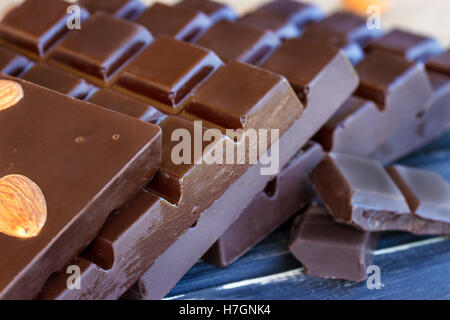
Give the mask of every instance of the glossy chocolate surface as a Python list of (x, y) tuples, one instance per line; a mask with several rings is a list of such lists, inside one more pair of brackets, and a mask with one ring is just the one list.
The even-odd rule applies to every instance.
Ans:
[[(47, 206), (47, 221), (38, 236), (25, 240), (0, 234), (0, 241), (3, 258), (1, 264), (2, 276), (0, 280), (0, 297), (5, 299), (32, 298), (38, 293), (46, 279), (54, 272), (58, 270), (92, 240), (99, 230), (110, 212), (125, 203), (139, 188), (150, 180), (155, 173), (160, 163), (160, 128), (116, 113), (110, 112), (86, 103), (34, 85), (28, 82), (2, 77), (2, 80), (18, 81), (23, 89), (23, 98), (10, 108), (0, 111), (1, 153), (4, 160), (0, 166), (0, 176), (4, 177), (13, 174), (21, 174), (35, 182), (43, 192)], [(17, 130), (13, 128), (26, 128), (26, 130)]]
[(85, 75), (93, 77), (102, 81), (106, 82), (134, 56), (143, 48), (152, 41), (152, 37), (150, 33), (142, 27), (136, 24), (114, 17), (102, 12), (97, 12), (90, 17), (83, 25), (82, 29), (76, 32), (71, 33), (53, 50), (50, 56), (51, 62), (61, 64)]
[(128, 20), (132, 20), (135, 18), (145, 10), (145, 5), (139, 0), (78, 0), (78, 4), (85, 8), (92, 14), (98, 11), (106, 12), (106, 13)]
[(146, 98), (150, 99), (150, 102), (156, 102), (155, 106), (168, 113), (178, 113), (180, 110), (180, 102), (200, 83), (218, 68), (222, 63), (220, 59), (212, 52), (203, 48), (170, 38), (165, 37), (156, 40), (149, 46), (124, 69), (117, 82), (120, 87)]
[(0, 72), (8, 75), (15, 76), (19, 76), (33, 64), (26, 58), (8, 49), (0, 47)]
[(281, 43), (276, 35), (270, 31), (257, 27), (237, 22), (228, 21), (224, 20), (211, 27), (205, 34), (196, 41), (196, 44), (214, 51), (224, 62), (229, 62), (236, 60), (252, 64), (256, 64), (262, 60), (276, 48)]
[(183, 8), (184, 7), (173, 7), (157, 2), (147, 9), (137, 18), (136, 22), (144, 26), (152, 33), (154, 37), (158, 38), (162, 36), (169, 36), (178, 40), (189, 41), (193, 41), (207, 29), (211, 26), (211, 22), (205, 14), (201, 12)]
[(158, 124), (165, 119), (166, 115), (148, 104), (109, 89), (100, 89), (90, 96), (87, 101), (106, 108), (115, 111), (137, 118), (143, 121), (150, 122), (154, 124)]
[(221, 20), (235, 20), (237, 17), (237, 13), (228, 5), (211, 0), (182, 0), (178, 2), (177, 1), (176, 6), (186, 8), (191, 10), (200, 11), (208, 16), (212, 23), (216, 23)]
[(442, 48), (439, 43), (435, 39), (412, 33), (397, 29), (396, 29), (371, 42), (367, 46), (367, 51), (382, 51), (397, 55), (411, 61), (423, 61), (442, 52)]
[(450, 77), (450, 49), (445, 52), (435, 57), (434, 57), (427, 62), (427, 68), (430, 70), (438, 72), (446, 75)]
[(374, 234), (358, 230), (350, 226), (340, 224), (334, 221), (325, 208), (317, 206), (313, 206), (297, 218), (292, 229), (289, 247), (291, 253), (303, 264), (306, 274), (313, 276), (329, 279), (340, 279), (358, 282), (366, 280), (367, 274), (367, 268), (371, 265), (373, 257), (373, 252), (376, 248), (378, 241), (378, 236)]
[(37, 63), (22, 75), (21, 78), (52, 90), (54, 90), (74, 98), (83, 99), (93, 90), (93, 87), (84, 80), (54, 67), (44, 63)]
[[(27, 0), (7, 14), (0, 24), (0, 36), (1, 40), (8, 44), (41, 57), (45, 56), (51, 48), (69, 32), (66, 24), (68, 16), (67, 11), (70, 3), (60, 0)], [(88, 13), (82, 8), (81, 13), (82, 22), (88, 17)]]

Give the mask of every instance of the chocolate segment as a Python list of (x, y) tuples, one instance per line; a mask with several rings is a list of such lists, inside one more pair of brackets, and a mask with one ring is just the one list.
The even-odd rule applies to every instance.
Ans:
[[(9, 12), (0, 24), (0, 38), (4, 43), (27, 53), (42, 57), (46, 55), (52, 47), (70, 31), (67, 25), (69, 15), (67, 12), (70, 4), (61, 0), (27, 0), (20, 5)], [(81, 9), (81, 20), (83, 21), (90, 15), (83, 9)]]
[(123, 19), (130, 20), (134, 19), (145, 10), (145, 5), (139, 0), (79, 0), (78, 4), (87, 9), (90, 13), (94, 13), (100, 11), (110, 14)]
[(450, 223), (450, 187), (446, 180), (439, 174), (424, 170), (397, 165), (388, 168), (388, 172), (399, 187), (405, 196), (411, 211), (416, 215), (424, 219)]
[(23, 74), (21, 78), (52, 90), (54, 90), (74, 98), (83, 99), (93, 90), (92, 86), (86, 83), (86, 81), (76, 76), (70, 74), (44, 63), (38, 63)]
[(450, 49), (445, 52), (435, 57), (434, 57), (427, 62), (427, 68), (430, 70), (438, 72), (446, 75), (450, 77)]
[(119, 70), (134, 56), (143, 48), (151, 42), (152, 36), (142, 27), (136, 24), (114, 17), (102, 12), (97, 12), (90, 17), (83, 25), (82, 29), (77, 32), (72, 33), (59, 44), (52, 52), (50, 56), (51, 62), (67, 67), (82, 74), (103, 82), (109, 81), (115, 74)]
[[(0, 152), (4, 160), (0, 165), (0, 177), (19, 174), (31, 179), (41, 190), (47, 206), (47, 220), (37, 237), (23, 240), (0, 233), (1, 253), (4, 258), (0, 263), (2, 274), (0, 281), (0, 299), (29, 299), (35, 297), (48, 277), (57, 271), (92, 240), (100, 229), (110, 212), (119, 207), (153, 177), (160, 163), (160, 128), (111, 112), (18, 79), (2, 76), (3, 85), (12, 84), (23, 93), (9, 108), (0, 109)], [(3, 96), (3, 103), (10, 101), (14, 96)], [(9, 91), (1, 91), (14, 93), (13, 86)], [(13, 128), (26, 128), (26, 130), (17, 130)]]
[(225, 62), (229, 62), (236, 60), (252, 64), (256, 64), (262, 60), (276, 48), (280, 43), (279, 38), (273, 33), (267, 30), (241, 23), (223, 20), (212, 27), (201, 37), (195, 43), (213, 51)]
[(370, 42), (367, 46), (367, 51), (382, 51), (397, 55), (411, 61), (424, 61), (442, 52), (442, 48), (438, 42), (435, 39), (397, 29), (390, 32), (377, 39)]
[(32, 66), (32, 62), (20, 55), (16, 53), (5, 48), (0, 47), (0, 72), (8, 75), (15, 76), (19, 76), (27, 69)]
[(354, 96), (350, 97), (316, 135), (313, 139), (321, 144), (327, 152), (337, 152), (356, 155), (367, 155), (374, 151), (377, 146), (373, 142), (378, 140), (378, 126), (383, 122), (382, 117), (376, 105), (372, 101)]
[(178, 40), (189, 41), (187, 42), (195, 41), (205, 30), (211, 26), (211, 22), (205, 14), (199, 11), (195, 11), (181, 7), (173, 7), (160, 3), (156, 3), (145, 10), (143, 14), (139, 16), (136, 22), (147, 28), (156, 38), (163, 36), (169, 36)]
[(243, 210), (239, 217), (230, 227), (208, 251), (203, 257), (203, 261), (222, 267), (228, 266), (242, 256), (252, 247), (281, 225), (294, 214), (311, 202), (315, 195), (306, 177), (320, 161), (323, 156), (323, 151), (319, 145), (310, 143), (299, 152), (280, 173), (280, 174), (268, 183), (265, 189), (256, 196), (248, 207)]
[(339, 224), (333, 220), (325, 208), (317, 206), (313, 206), (297, 218), (292, 229), (289, 247), (291, 253), (303, 264), (306, 274), (312, 276), (330, 279), (340, 279), (358, 282), (366, 280), (367, 274), (367, 268), (371, 265), (373, 257), (373, 252), (376, 248), (378, 241), (378, 236), (374, 234), (358, 230), (350, 226)]
[(358, 43), (363, 48), (367, 42), (382, 35), (383, 31), (377, 28), (368, 28), (367, 17), (360, 16), (349, 12), (345, 12), (337, 12), (316, 23), (324, 28), (328, 29), (339, 34), (343, 36), (350, 42), (354, 42)]
[[(303, 108), (296, 104), (287, 103), (286, 97), (293, 97), (294, 93), (285, 79), (280, 76), (249, 65), (238, 62), (231, 62), (217, 71), (194, 91), (188, 101), (182, 115), (194, 119), (205, 120), (208, 126), (222, 128), (225, 134), (226, 129), (278, 129), (285, 130), (302, 114)], [(282, 120), (277, 117), (281, 113), (288, 115), (289, 120)]]
[(142, 98), (147, 98), (151, 104), (157, 107), (167, 113), (174, 114), (180, 111), (183, 99), (197, 86), (222, 64), (221, 60), (211, 51), (167, 37), (163, 37), (156, 40), (148, 47), (125, 68), (117, 82), (119, 87), (126, 90), (126, 94), (130, 92), (137, 94)]
[[(377, 161), (342, 154), (330, 153), (313, 171), (309, 177), (313, 186), (336, 221), (353, 225), (363, 230), (371, 232), (393, 230), (410, 232), (415, 234), (446, 235), (450, 234), (450, 224), (445, 221), (436, 221), (428, 219), (424, 219), (412, 212), (408, 204), (411, 200), (410, 194), (402, 194), (406, 187), (400, 184), (400, 188), (382, 166)], [(414, 191), (421, 186), (407, 186)]]
[(221, 20), (228, 20), (232, 21), (237, 19), (237, 14), (231, 7), (225, 4), (210, 0), (181, 0), (175, 5), (177, 6), (196, 11), (200, 11), (207, 15), (213, 24), (214, 24)]
[(161, 112), (157, 109), (145, 103), (109, 89), (100, 89), (90, 96), (87, 101), (114, 111), (120, 112), (139, 119), (143, 121), (150, 122), (154, 124), (158, 124), (166, 118), (166, 115)]

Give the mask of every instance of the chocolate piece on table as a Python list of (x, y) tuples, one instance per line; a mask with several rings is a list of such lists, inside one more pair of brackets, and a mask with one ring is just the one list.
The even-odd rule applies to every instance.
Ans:
[(297, 37), (299, 36), (304, 26), (312, 22), (323, 18), (323, 14), (321, 10), (315, 6), (295, 1), (287, 0), (271, 2), (247, 14), (240, 19), (241, 22), (256, 26), (273, 31), (275, 33), (281, 38), (285, 39)]
[[(27, 0), (20, 5), (9, 12), (0, 23), (0, 38), (3, 43), (30, 55), (42, 57), (46, 55), (50, 49), (70, 31), (67, 26), (67, 19), (68, 15), (67, 10), (70, 4), (61, 0)], [(88, 12), (82, 9), (80, 14), (83, 22), (88, 16)]]
[(328, 29), (343, 36), (350, 42), (355, 42), (363, 48), (367, 42), (373, 39), (377, 38), (383, 34), (383, 30), (376, 28), (369, 28), (367, 22), (367, 18), (362, 16), (357, 15), (349, 12), (337, 12), (316, 23), (323, 28)]
[(450, 49), (447, 50), (447, 51), (437, 56), (430, 59), (427, 63), (427, 69), (437, 72), (441, 73), (450, 77)]
[(378, 131), (378, 127), (382, 121), (382, 117), (377, 106), (372, 101), (355, 96), (350, 97), (314, 137), (313, 140), (320, 143), (326, 152), (338, 152), (356, 155), (367, 155), (374, 151), (376, 147), (373, 142), (377, 140)]
[(334, 221), (325, 208), (317, 206), (313, 206), (297, 218), (293, 225), (289, 247), (291, 253), (303, 264), (306, 275), (330, 279), (340, 279), (358, 282), (366, 280), (367, 274), (367, 268), (371, 265), (373, 258), (373, 252), (376, 248), (378, 241), (378, 236), (372, 233), (358, 230), (350, 226), (340, 224)]
[(421, 63), (409, 62), (400, 57), (380, 52), (373, 52), (368, 54), (364, 60), (355, 67), (360, 78), (360, 85), (355, 94), (361, 97), (371, 100), (379, 106), (382, 116), (382, 121), (378, 126), (377, 141), (373, 141), (373, 146), (376, 147), (383, 143), (402, 127), (409, 122), (414, 120), (417, 114), (427, 109), (431, 105), (433, 92), (428, 76)]
[(368, 43), (366, 50), (370, 52), (375, 51), (382, 51), (397, 55), (411, 61), (424, 61), (442, 52), (442, 48), (436, 39), (431, 38), (397, 29), (390, 32), (375, 40)]
[(74, 98), (84, 99), (94, 88), (84, 80), (47, 64), (43, 63), (37, 63), (22, 75), (21, 78), (52, 90), (54, 90)]
[[(302, 114), (303, 110), (299, 103), (290, 100), (298, 100), (285, 78), (270, 72), (237, 61), (233, 61), (217, 70), (211, 77), (192, 92), (182, 113), (183, 117), (195, 120), (203, 120), (205, 126), (219, 128), (226, 134), (226, 129), (278, 129), (280, 135)], [(283, 114), (290, 115), (289, 119), (283, 119), (278, 115)], [(240, 91), (244, 94), (236, 94)]]
[[(313, 171), (309, 178), (314, 188), (336, 221), (353, 225), (363, 230), (374, 232), (391, 230), (402, 231), (407, 231), (415, 234), (444, 235), (450, 234), (450, 224), (443, 221), (436, 221), (422, 218), (410, 210), (407, 201), (409, 195), (402, 194), (403, 185), (401, 189), (386, 171), (381, 164), (373, 160), (335, 153), (329, 153)], [(415, 189), (417, 186), (409, 186)]]
[(102, 85), (107, 82), (132, 58), (142, 49), (152, 41), (152, 35), (144, 28), (131, 22), (114, 17), (102, 12), (97, 12), (90, 17), (83, 25), (82, 29), (76, 32), (70, 34), (52, 50), (49, 56), (50, 62), (79, 73), (83, 76)]
[(391, 163), (407, 155), (425, 145), (438, 137), (450, 128), (450, 115), (448, 108), (450, 101), (450, 77), (432, 71), (428, 71), (428, 75), (430, 79), (433, 89), (433, 101), (431, 106), (418, 114), (414, 120), (409, 122), (399, 130), (388, 140), (371, 153), (369, 157), (375, 159), (384, 164)]
[(145, 10), (145, 5), (139, 0), (79, 0), (78, 4), (87, 9), (90, 13), (94, 13), (98, 11), (102, 11), (120, 18), (128, 20), (132, 20), (134, 19)]
[(212, 27), (196, 41), (196, 44), (209, 49), (216, 53), (223, 61), (228, 62), (235, 60), (252, 64), (257, 64), (272, 52), (280, 43), (280, 39), (271, 31), (242, 23), (223, 20)]
[(19, 76), (27, 69), (32, 66), (32, 62), (26, 58), (16, 53), (5, 48), (0, 47), (0, 72), (8, 75), (15, 76)]
[(87, 101), (106, 108), (115, 111), (137, 118), (143, 121), (150, 122), (154, 124), (158, 124), (166, 118), (166, 115), (148, 104), (109, 89), (100, 89), (90, 96)]
[(355, 42), (351, 42), (344, 36), (330, 29), (325, 28), (320, 26), (320, 24), (313, 24), (307, 27), (302, 34), (302, 37), (308, 39), (329, 44), (343, 50), (346, 55), (353, 65), (359, 63), (364, 57), (364, 53), (360, 46)]
[(182, 108), (184, 99), (189, 93), (219, 67), (224, 63), (212, 52), (206, 49), (167, 37), (161, 37), (151, 44), (123, 70), (117, 82), (117, 88), (124, 91), (127, 94), (136, 94), (139, 98), (148, 100), (150, 104), (169, 114), (174, 114), (179, 113)]
[(264, 190), (257, 195), (249, 206), (245, 208), (238, 218), (209, 250), (203, 257), (203, 261), (222, 267), (228, 266), (242, 256), (252, 247), (272, 232), (298, 211), (308, 205), (315, 196), (315, 194), (307, 180), (307, 176), (320, 161), (324, 154), (322, 149), (319, 144), (309, 143), (293, 158), (285, 168), (283, 168), (279, 175), (269, 182)]
[(147, 9), (136, 19), (136, 23), (140, 24), (147, 28), (153, 35), (156, 39), (162, 36), (169, 36), (179, 40), (187, 41), (189, 42), (194, 41), (211, 26), (211, 21), (204, 13), (177, 6), (170, 6), (157, 2)]
[(441, 222), (450, 223), (450, 186), (443, 177), (436, 173), (424, 170), (397, 165), (387, 168), (389, 174), (396, 183), (405, 196), (411, 211), (416, 215), (424, 219), (437, 221)]
[[(70, 98), (19, 79), (2, 76), (1, 83), (5, 95), (0, 110), (0, 152), (4, 161), (0, 164), (0, 176), (3, 192), (7, 192), (8, 198), (2, 198), (2, 208), (19, 204), (7, 201), (11, 197), (19, 202), (21, 198), (17, 193), (28, 195), (28, 200), (35, 202), (19, 212), (27, 213), (31, 219), (33, 213), (42, 218), (39, 231), (31, 221), (23, 225), (13, 224), (4, 211), (1, 215), (1, 227), (0, 240), (3, 259), (1, 261), (0, 297), (4, 299), (29, 299), (35, 297), (48, 277), (57, 271), (92, 240), (98, 232), (111, 211), (121, 206), (155, 174), (160, 162), (161, 149), (160, 142), (161, 133), (158, 127), (116, 113), (110, 112), (79, 100)], [(23, 223), (27, 222), (24, 216), (20, 218)]]
[(175, 6), (181, 7), (192, 10), (196, 11), (200, 11), (207, 15), (213, 24), (214, 24), (221, 20), (228, 20), (232, 21), (237, 19), (237, 13), (228, 5), (211, 0), (180, 0)]

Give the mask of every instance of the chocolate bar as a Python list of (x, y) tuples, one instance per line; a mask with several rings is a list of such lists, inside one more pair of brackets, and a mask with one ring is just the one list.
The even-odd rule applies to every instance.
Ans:
[[(439, 235), (448, 235), (450, 231), (450, 225), (448, 221), (449, 211), (445, 209), (449, 204), (450, 187), (444, 179), (435, 173), (422, 170), (396, 166), (385, 170), (380, 163), (373, 160), (360, 158), (353, 156), (335, 153), (329, 153), (313, 171), (309, 177), (313, 186), (336, 221), (354, 225), (365, 231), (382, 231), (391, 230), (406, 231), (416, 234)], [(429, 207), (437, 208), (442, 206), (442, 211), (430, 212)]]
[(295, 220), (291, 233), (291, 238), (289, 246), (290, 252), (303, 264), (305, 273), (311, 276), (332, 279), (341, 279), (358, 282), (366, 280), (367, 274), (367, 268), (371, 265), (373, 258), (373, 252), (376, 248), (378, 241), (378, 237), (376, 234), (359, 230), (347, 225), (340, 224), (334, 221), (325, 208), (318, 206), (312, 206)]
[[(294, 214), (309, 204), (315, 195), (306, 177), (320, 161), (323, 156), (322, 148), (317, 144), (310, 143), (301, 150), (278, 175), (266, 185), (265, 189), (256, 196), (248, 207), (243, 210), (239, 217), (216, 242), (203, 257), (205, 261), (220, 267), (228, 266), (242, 256), (252, 247), (285, 222)], [(146, 288), (145, 293), (151, 290)]]
[(145, 5), (139, 0), (79, 0), (78, 4), (85, 8), (92, 14), (99, 11), (107, 13), (123, 19), (129, 20), (133, 20), (142, 13), (145, 9)]
[(223, 20), (212, 27), (202, 36), (195, 43), (209, 49), (216, 53), (223, 61), (228, 62), (235, 60), (252, 64), (257, 64), (270, 54), (280, 43), (280, 39), (272, 32), (268, 30), (238, 22)]
[(110, 89), (101, 89), (96, 91), (86, 100), (88, 101), (102, 107), (134, 117), (144, 121), (159, 125), (166, 117), (166, 115), (155, 108), (148, 104), (117, 92)]
[(72, 72), (78, 72), (81, 76), (86, 77), (102, 85), (107, 82), (132, 58), (142, 49), (152, 41), (152, 37), (150, 33), (141, 26), (125, 20), (120, 19), (102, 12), (96, 12), (83, 24), (83, 28), (77, 32), (72, 32), (53, 49), (49, 57), (50, 62), (67, 69)]
[(15, 77), (19, 76), (30, 67), (32, 66), (32, 62), (24, 57), (9, 50), (5, 48), (0, 47), (0, 72), (8, 75), (15, 76)]
[(211, 22), (214, 24), (222, 20), (228, 20), (232, 21), (237, 19), (237, 13), (229, 6), (225, 4), (210, 0), (182, 0), (177, 2), (175, 6), (186, 8), (191, 10), (198, 11), (202, 12), (207, 15)]
[[(27, 0), (7, 14), (2, 21), (0, 25), (0, 37), (3, 43), (28, 55), (35, 57), (43, 57), (62, 39), (70, 32), (67, 26), (68, 15), (67, 11), (70, 4), (61, 0)], [(81, 21), (87, 20), (89, 14), (85, 9), (81, 8)]]
[(74, 98), (83, 99), (88, 96), (94, 87), (88, 84), (85, 80), (70, 74), (44, 63), (37, 63), (23, 74), (21, 78), (39, 85), (59, 92)]
[(447, 51), (441, 54), (430, 59), (427, 63), (427, 68), (432, 71), (438, 72), (450, 77), (450, 49), (447, 50)]
[(272, 31), (279, 37), (283, 39), (294, 38), (300, 36), (302, 28), (307, 25), (323, 18), (323, 12), (316, 6), (292, 0), (282, 0), (280, 1), (272, 1), (254, 11), (247, 14), (240, 18), (239, 21), (248, 24), (260, 27)]
[(0, 109), (1, 153), (4, 160), (0, 165), (1, 188), (0, 237), (2, 254), (0, 288), (0, 299), (27, 299), (35, 297), (48, 277), (58, 270), (89, 243), (99, 231), (110, 212), (121, 206), (136, 192), (153, 177), (159, 167), (161, 150), (161, 134), (159, 128), (91, 105), (18, 79), (2, 76), (0, 82), (2, 101)]
[(115, 89), (119, 90), (128, 95), (135, 95), (137, 98), (146, 100), (152, 105), (169, 114), (178, 114), (183, 107), (183, 102), (190, 92), (194, 89), (221, 65), (224, 63), (211, 51), (190, 44), (166, 37), (161, 37), (151, 44), (127, 66), (125, 67), (118, 80)]
[(181, 6), (170, 6), (157, 2), (147, 9), (136, 19), (136, 23), (140, 24), (147, 28), (152, 34), (154, 37), (158, 38), (162, 36), (169, 36), (176, 39), (190, 42), (195, 40), (211, 26), (212, 22), (203, 12), (187, 9)]
[(386, 34), (379, 38), (368, 43), (366, 50), (370, 52), (377, 51), (389, 52), (390, 53), (401, 57), (410, 61), (425, 61), (434, 56), (442, 52), (442, 48), (438, 42), (438, 41), (432, 38), (397, 29)]
[(450, 102), (450, 73), (445, 71), (450, 65), (450, 60), (445, 60), (446, 55), (450, 55), (448, 53), (444, 53), (431, 60), (427, 64), (428, 74), (433, 90), (433, 101), (430, 107), (418, 114), (415, 119), (400, 129), (396, 134), (370, 154), (370, 157), (379, 161), (385, 164), (390, 163), (401, 158), (425, 145), (445, 132), (450, 127), (450, 115), (448, 112), (448, 106)]

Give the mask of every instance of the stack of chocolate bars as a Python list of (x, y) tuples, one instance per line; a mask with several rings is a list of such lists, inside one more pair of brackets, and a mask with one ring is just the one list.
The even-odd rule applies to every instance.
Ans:
[[(200, 257), (218, 266), (227, 266), (299, 211), (308, 208), (295, 222), (290, 249), (311, 275), (361, 281), (380, 230), (402, 230), (419, 234), (450, 235), (450, 188), (446, 181), (434, 173), (399, 166), (383, 167), (431, 141), (450, 127), (450, 51), (445, 52), (435, 40), (396, 29), (385, 34), (379, 29), (367, 27), (366, 18), (342, 11), (326, 17), (318, 7), (292, 0), (275, 0), (239, 18), (231, 7), (208, 0), (183, 0), (172, 7), (158, 2), (147, 8), (138, 0), (80, 0), (76, 7), (61, 0), (27, 0), (7, 14), (0, 24), (0, 223), (0, 299), (118, 299), (134, 285), (143, 299), (162, 299)], [(311, 206), (318, 194), (323, 204)]]

